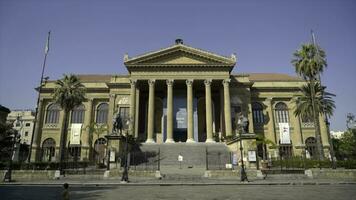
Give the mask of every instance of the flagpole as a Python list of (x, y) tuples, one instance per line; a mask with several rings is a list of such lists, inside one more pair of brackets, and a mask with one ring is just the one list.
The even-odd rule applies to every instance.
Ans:
[(40, 126), (38, 124), (39, 120), (38, 111), (40, 108), (38, 108), (38, 107), (40, 100), (40, 96), (43, 83), (43, 79), (46, 63), (48, 53), (49, 49), (50, 33), (52, 32), (50, 31), (49, 30), (48, 35), (45, 48), (45, 53), (43, 62), (42, 66), (42, 70), (41, 74), (40, 83), (38, 90), (37, 105), (36, 103), (35, 115), (34, 124), (32, 133), (30, 146), (29, 151), (28, 159), (28, 163), (30, 163), (32, 154), (32, 149), (34, 137), (36, 126)]
[[(325, 125), (326, 123), (327, 134), (329, 145), (331, 147), (329, 147), (332, 164), (332, 168), (335, 169), (336, 169), (335, 156), (334, 152), (333, 143), (330, 134), (330, 123), (324, 109), (325, 109), (323, 105), (322, 109), (324, 118)], [(312, 40), (314, 46), (315, 46), (317, 50), (317, 54), (319, 57), (319, 49), (317, 45), (315, 36), (313, 30), (311, 30)], [(321, 85), (321, 77), (319, 72), (318, 74), (318, 80), (322, 89), (322, 95), (324, 95), (322, 83)]]

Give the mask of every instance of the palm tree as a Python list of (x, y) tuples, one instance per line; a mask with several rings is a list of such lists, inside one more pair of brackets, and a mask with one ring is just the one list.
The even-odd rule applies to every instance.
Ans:
[[(319, 82), (316, 82), (314, 86), (315, 97), (314, 99), (315, 107), (315, 111), (320, 114), (325, 115), (328, 117), (332, 116), (335, 108), (335, 101), (331, 98), (336, 96), (335, 95), (331, 93), (325, 91), (325, 87), (322, 87)], [(312, 115), (313, 111), (312, 100), (311, 92), (312, 93), (311, 83), (306, 83), (301, 89), (303, 95), (297, 100), (297, 107), (294, 112), (295, 116), (299, 116), (302, 118), (308, 118)]]
[(310, 85), (310, 96), (311, 110), (308, 115), (313, 118), (315, 130), (316, 140), (320, 159), (324, 158), (322, 145), (321, 140), (320, 126), (319, 117), (320, 112), (317, 112), (316, 108), (317, 106), (315, 101), (316, 101), (315, 85), (318, 81), (319, 76), (327, 66), (326, 59), (325, 60), (326, 55), (324, 51), (318, 46), (313, 44), (305, 44), (293, 54), (294, 58), (293, 57), (292, 64), (294, 65), (296, 73), (301, 76), (302, 76), (305, 81)]
[(64, 111), (64, 116), (63, 118), (64, 122), (62, 125), (60, 145), (60, 172), (63, 176), (63, 163), (65, 155), (66, 144), (68, 124), (69, 114), (70, 111), (77, 106), (79, 106), (85, 99), (85, 91), (84, 87), (77, 76), (70, 74), (72, 75), (66, 75), (61, 79), (56, 81), (56, 88), (54, 89), (53, 98), (55, 103), (59, 104)]
[[(322, 115), (329, 117), (333, 114), (335, 107), (335, 101), (331, 98), (336, 96), (335, 95), (331, 93), (325, 91), (325, 87), (322, 87), (319, 82), (315, 82), (313, 89), (310, 83), (305, 84), (301, 89), (302, 93), (302, 96), (296, 100), (296, 104), (297, 106), (294, 112), (295, 115), (298, 116), (303, 119), (310, 119), (314, 112), (315, 112), (317, 116)], [(317, 124), (315, 120), (315, 118), (313, 118), (314, 126)], [(314, 100), (312, 97), (312, 92), (314, 92)], [(313, 105), (313, 101), (314, 103), (314, 108)], [(331, 154), (333, 154), (332, 151)]]

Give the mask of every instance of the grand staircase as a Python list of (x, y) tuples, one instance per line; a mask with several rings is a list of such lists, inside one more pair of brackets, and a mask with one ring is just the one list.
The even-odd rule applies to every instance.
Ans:
[[(204, 175), (208, 163), (209, 169), (219, 165), (219, 167), (225, 167), (225, 163), (230, 163), (230, 153), (227, 146), (222, 143), (172, 143), (168, 144), (144, 144), (140, 147), (141, 151), (146, 152), (160, 152), (159, 158), (160, 162), (160, 169), (161, 173), (168, 178), (170, 177), (181, 178), (183, 179), (188, 178), (200, 177)], [(178, 155), (182, 156), (183, 160), (178, 162)]]

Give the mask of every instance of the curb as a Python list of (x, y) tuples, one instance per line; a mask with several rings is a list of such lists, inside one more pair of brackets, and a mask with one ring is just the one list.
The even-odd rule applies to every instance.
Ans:
[[(182, 183), (178, 182), (174, 183), (109, 183), (105, 182), (101, 183), (86, 183), (72, 182), (68, 181), (67, 183), (71, 185), (78, 186), (98, 186), (96, 187), (105, 186), (199, 186), (222, 185), (246, 185), (251, 186), (256, 185), (254, 186), (261, 185), (271, 186), (276, 185), (356, 185), (356, 182), (274, 182), (259, 183), (249, 182), (224, 183)], [(17, 182), (19, 183), (13, 182), (15, 183), (0, 183), (0, 186), (62, 186), (64, 182), (56, 183), (35, 183)]]

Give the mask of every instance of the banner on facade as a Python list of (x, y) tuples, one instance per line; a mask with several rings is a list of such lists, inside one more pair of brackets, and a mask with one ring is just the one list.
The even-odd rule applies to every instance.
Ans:
[(291, 143), (290, 136), (290, 132), (289, 123), (279, 123), (280, 140), (280, 144), (289, 144)]
[(257, 161), (256, 156), (256, 151), (248, 151), (248, 160), (251, 162), (256, 162)]
[(73, 123), (72, 125), (71, 123), (71, 130), (70, 145), (80, 145), (81, 137), (81, 132), (82, 124), (77, 123)]

